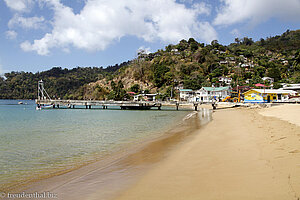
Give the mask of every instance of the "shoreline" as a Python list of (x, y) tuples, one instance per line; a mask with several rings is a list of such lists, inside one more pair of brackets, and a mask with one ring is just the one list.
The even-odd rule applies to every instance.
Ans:
[[(82, 199), (88, 196), (87, 192), (80, 193), (74, 198), (74, 195), (68, 196), (67, 193), (72, 194), (76, 193), (76, 188), (72, 193), (69, 188), (73, 188), (74, 181), (84, 179), (88, 183), (93, 181), (97, 182), (101, 181), (111, 186), (111, 188), (103, 184), (99, 186), (92, 183), (95, 190), (87, 189), (90, 193), (102, 187), (102, 191), (109, 190), (116, 190), (116, 193), (114, 192), (105, 192), (99, 196), (106, 198), (117, 193), (117, 191), (123, 189), (138, 176), (153, 165), (163, 159), (169, 148), (172, 148), (182, 141), (186, 136), (191, 135), (193, 131), (197, 129), (201, 126), (200, 121), (195, 113), (199, 113), (192, 111), (185, 118), (176, 125), (177, 128), (173, 128), (157, 138), (149, 139), (130, 148), (127, 148), (120, 152), (115, 153), (113, 156), (108, 156), (105, 158), (68, 171), (52, 175), (49, 177), (43, 178), (39, 180), (35, 180), (14, 190), (15, 193), (24, 192), (45, 191), (49, 191), (53, 193), (57, 193), (60, 197), (59, 199)], [(116, 184), (116, 178), (125, 175), (130, 175), (130, 177), (125, 178), (124, 183)], [(94, 178), (88, 178), (93, 174)], [(80, 183), (77, 188), (81, 188)], [(194, 122), (198, 120), (198, 124)], [(135, 171), (131, 169), (135, 167)]]
[(291, 118), (278, 117), (278, 113), (283, 112), (293, 115), (300, 109), (300, 105), (281, 105), (269, 108), (246, 108), (218, 109), (213, 111), (212, 120), (205, 125), (201, 124), (199, 112), (190, 112), (199, 114), (187, 114), (187, 124), (178, 126), (168, 133), (160, 137), (146, 141), (120, 154), (114, 156), (110, 159), (89, 164), (67, 173), (38, 181), (19, 191), (31, 192), (40, 191), (49, 191), (58, 195), (58, 199), (111, 199), (120, 200), (143, 199), (149, 200), (164, 199), (180, 200), (191, 199), (222, 199), (227, 200), (252, 199), (277, 200), (285, 199), (297, 200), (300, 196), (300, 123), (291, 123)]
[[(202, 129), (198, 130), (192, 140), (187, 140), (176, 149), (173, 149), (169, 156), (142, 176), (135, 184), (114, 199), (119, 200), (144, 199), (148, 200), (165, 199), (179, 200), (208, 199), (234, 200), (247, 199), (281, 200), (285, 199), (298, 200), (300, 196), (300, 124), (296, 125), (290, 123), (273, 117), (267, 117), (259, 114), (267, 109), (238, 108), (217, 110), (213, 115), (213, 120)], [(287, 113), (291, 112), (291, 109), (284, 108)], [(278, 111), (272, 114), (278, 115)]]

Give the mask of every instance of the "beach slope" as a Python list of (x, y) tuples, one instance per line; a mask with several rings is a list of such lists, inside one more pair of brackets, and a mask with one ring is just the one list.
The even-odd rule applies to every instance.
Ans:
[[(213, 115), (213, 121), (202, 128), (193, 136), (177, 148), (172, 151), (169, 156), (150, 170), (133, 186), (120, 194), (117, 199), (128, 200), (134, 200), (139, 199), (148, 200), (167, 199), (178, 200), (211, 199), (226, 200), (255, 199), (272, 200), (293, 199), (297, 200), (300, 196), (300, 126), (272, 117), (261, 116), (258, 112), (262, 110), (241, 108), (237, 109), (217, 110)], [(285, 108), (285, 113), (292, 112), (289, 108)]]

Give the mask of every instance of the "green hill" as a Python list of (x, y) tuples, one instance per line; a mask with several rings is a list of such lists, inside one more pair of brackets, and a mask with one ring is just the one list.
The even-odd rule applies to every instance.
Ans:
[(166, 46), (163, 50), (148, 54), (144, 52), (139, 52), (137, 59), (107, 68), (75, 68), (70, 70), (59, 68), (54, 68), (47, 71), (34, 74), (25, 72), (13, 72), (5, 74), (6, 79), (0, 78), (0, 98), (29, 98), (31, 99), (36, 97), (36, 85), (38, 80), (43, 79), (46, 87), (51, 97), (70, 99), (130, 99), (126, 92), (131, 91), (138, 93), (144, 91), (148, 92), (159, 93), (159, 98), (164, 99), (171, 96), (171, 92), (176, 95), (176, 88), (183, 88), (198, 89), (204, 86), (219, 85), (223, 85), (217, 77), (224, 76), (233, 78), (232, 86), (238, 85), (253, 85), (257, 83), (263, 83), (262, 78), (267, 76), (275, 79), (274, 88), (278, 87), (280, 82), (291, 83), (300, 83), (300, 30), (292, 31), (289, 30), (281, 35), (260, 40), (255, 42), (250, 38), (236, 38), (234, 43), (227, 46), (220, 44), (216, 40), (207, 45), (198, 42), (191, 38), (187, 41), (182, 39), (179, 44)]

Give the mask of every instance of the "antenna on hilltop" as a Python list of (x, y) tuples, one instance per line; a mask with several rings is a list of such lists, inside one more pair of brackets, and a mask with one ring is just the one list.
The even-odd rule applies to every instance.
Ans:
[(44, 100), (48, 99), (51, 100), (51, 99), (47, 92), (44, 88), (44, 83), (41, 79), (38, 83), (38, 100)]

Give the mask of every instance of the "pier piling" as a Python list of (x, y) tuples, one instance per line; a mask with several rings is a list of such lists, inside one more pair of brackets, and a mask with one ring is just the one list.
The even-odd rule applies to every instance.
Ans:
[(196, 112), (197, 110), (198, 104), (196, 103), (194, 104), (195, 110)]

